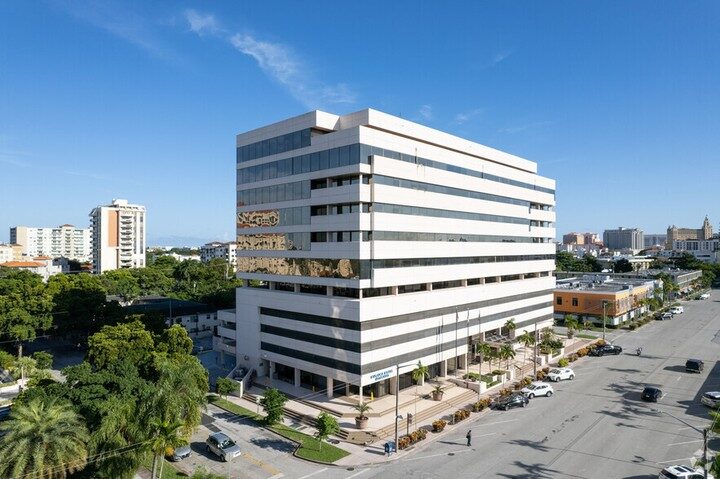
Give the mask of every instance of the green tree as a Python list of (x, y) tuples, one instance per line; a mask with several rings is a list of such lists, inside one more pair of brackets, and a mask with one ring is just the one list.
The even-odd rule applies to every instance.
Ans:
[(119, 296), (125, 302), (130, 302), (137, 298), (141, 292), (137, 279), (129, 269), (117, 269), (103, 273), (102, 279), (108, 294)]
[(485, 359), (491, 363), (492, 359), (493, 348), (489, 344), (485, 342), (479, 342), (477, 349), (478, 353), (480, 356), (480, 365)]
[(88, 336), (99, 330), (102, 325), (118, 319), (117, 303), (108, 303), (106, 299), (107, 291), (100, 276), (84, 273), (71, 275), (55, 275), (49, 278), (47, 286), (48, 292), (52, 299), (53, 306), (52, 313), (57, 331), (60, 335), (77, 334), (84, 336)]
[(613, 269), (614, 273), (622, 273), (631, 272), (634, 270), (633, 266), (628, 259), (622, 258), (614, 262)]
[(516, 354), (511, 344), (503, 344), (500, 349), (499, 354), (499, 359), (506, 361), (506, 369), (509, 369), (509, 364), (510, 360), (514, 358)]
[(32, 354), (32, 358), (36, 360), (36, 367), (39, 369), (51, 369), (53, 362), (53, 357), (50, 353), (43, 351), (39, 351)]
[(7, 433), (0, 438), (0, 455), (3, 459), (0, 463), (0, 477), (65, 478), (69, 474), (85, 468), (88, 456), (87, 438), (88, 432), (79, 416), (75, 413), (70, 405), (51, 398), (43, 400), (35, 400), (26, 405), (20, 404), (14, 407), (9, 420), (0, 424), (0, 429)]
[(15, 356), (3, 350), (0, 350), (0, 370), (3, 369), (7, 370), (12, 368), (14, 365), (16, 360)]
[(36, 360), (31, 357), (25, 356), (24, 357), (18, 358), (11, 369), (11, 374), (15, 379), (28, 378), (35, 374), (37, 368), (37, 364)]
[(512, 337), (515, 330), (517, 326), (516, 325), (514, 318), (509, 318), (504, 324), (504, 328), (507, 332), (508, 335)]
[(414, 370), (412, 371), (411, 376), (414, 382), (418, 385), (422, 382), (429, 377), (429, 368), (418, 361), (418, 363)]
[(527, 331), (526, 331), (516, 339), (524, 346), (524, 356), (523, 361), (526, 361), (527, 353), (527, 349), (535, 343), (535, 338), (533, 334), (531, 334)]
[(579, 326), (579, 322), (576, 316), (570, 314), (566, 314), (563, 319), (564, 325), (567, 329), (567, 337), (572, 338), (575, 332)]
[(230, 378), (222, 377), (218, 377), (216, 381), (216, 387), (217, 393), (222, 396), (227, 397), (231, 393), (238, 390), (238, 383)]
[(181, 446), (188, 443), (180, 431), (183, 425), (180, 421), (172, 421), (153, 418), (148, 422), (149, 442), (149, 448), (153, 454), (152, 479), (162, 478), (165, 452), (169, 449)]
[(323, 441), (333, 434), (337, 433), (339, 430), (339, 424), (335, 418), (325, 412), (321, 412), (316, 419), (316, 427), (317, 431), (315, 435), (319, 442), (319, 449), (321, 450)]
[(193, 342), (185, 328), (177, 324), (171, 326), (163, 331), (157, 343), (157, 349), (161, 351), (166, 352), (171, 355), (178, 354), (191, 355), (193, 347)]
[(266, 390), (264, 397), (261, 399), (260, 403), (266, 413), (266, 417), (265, 419), (267, 424), (272, 425), (281, 421), (283, 414), (283, 408), (288, 398), (278, 390), (274, 388), (270, 389)]
[(171, 270), (166, 273), (162, 268), (134, 268), (129, 270), (136, 280), (139, 288), (139, 295), (144, 296), (152, 295), (155, 296), (164, 296), (171, 292), (175, 282), (171, 275)]
[(88, 338), (88, 361), (97, 368), (102, 368), (122, 358), (135, 363), (140, 363), (148, 360), (155, 346), (152, 334), (146, 330), (140, 321), (122, 324), (114, 326), (104, 326), (101, 331)]
[(18, 348), (18, 355), (22, 355), (22, 342), (35, 339), (38, 333), (42, 333), (52, 326), (52, 318), (49, 314), (52, 308), (52, 301), (40, 276), (26, 271), (18, 271), (7, 268), (0, 267), (0, 339), (16, 341)]

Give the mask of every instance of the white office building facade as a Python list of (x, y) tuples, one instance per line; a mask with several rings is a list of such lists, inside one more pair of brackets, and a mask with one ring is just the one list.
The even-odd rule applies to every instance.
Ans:
[(374, 110), (365, 110), (343, 116), (316, 111), (237, 136), (237, 216), (238, 276), (247, 284), (236, 292), (236, 356), (238, 364), (256, 369), (260, 377), (267, 376), (333, 394), (358, 393), (377, 397), (393, 392), (398, 368), (401, 388), (411, 385), (410, 372), (419, 361), (430, 367), (431, 376), (445, 375), (466, 364), (473, 343), (499, 330), (511, 318), (517, 326), (516, 334), (552, 325), (555, 257), (555, 181), (538, 175), (536, 163)]
[(141, 205), (131, 204), (125, 199), (114, 199), (111, 204), (94, 208), (90, 213), (91, 228), (92, 260), (93, 273), (98, 273), (123, 268), (134, 268), (145, 267), (146, 259), (146, 208)]

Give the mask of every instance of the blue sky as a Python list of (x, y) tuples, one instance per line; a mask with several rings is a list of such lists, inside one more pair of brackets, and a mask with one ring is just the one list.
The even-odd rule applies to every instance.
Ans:
[(706, 213), (717, 231), (720, 220), (717, 193), (720, 182), (720, 1), (491, 2), (234, 2), (15, 1), (0, 2), (0, 241), (7, 241), (11, 225), (50, 226), (66, 223), (87, 226), (90, 209), (118, 197), (148, 206), (148, 244), (187, 243), (232, 239), (234, 232), (235, 134), (316, 108), (342, 114), (371, 106), (536, 161), (542, 175), (557, 179), (557, 235), (572, 230), (597, 231), (616, 226), (640, 227), (648, 233), (663, 232), (669, 224), (699, 227)]

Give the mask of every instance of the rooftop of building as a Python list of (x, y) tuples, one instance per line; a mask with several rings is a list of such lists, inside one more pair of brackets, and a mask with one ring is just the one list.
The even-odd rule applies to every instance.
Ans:
[(573, 290), (594, 293), (615, 293), (646, 285), (653, 280), (639, 279), (635, 280), (631, 279), (613, 277), (608, 274), (600, 273), (602, 274), (586, 274), (580, 277), (575, 277), (557, 280), (556, 291), (564, 291)]
[[(132, 314), (160, 311), (170, 314), (171, 310), (173, 316), (179, 316), (215, 312), (215, 309), (203, 303), (192, 301), (182, 300), (160, 296), (146, 296), (135, 299), (132, 305), (126, 306), (125, 310)], [(115, 297), (107, 297), (110, 299), (120, 299)]]
[(250, 144), (255, 142), (309, 128), (327, 132), (340, 131), (362, 126), (392, 133), (417, 141), (457, 151), (461, 153), (535, 174), (537, 174), (537, 163), (469, 140), (373, 109), (369, 108), (344, 115), (338, 115), (316, 110), (236, 135), (237, 147)]
[(32, 261), (8, 261), (10, 262), (0, 263), (0, 266), (11, 268), (34, 268), (47, 266), (43, 263)]

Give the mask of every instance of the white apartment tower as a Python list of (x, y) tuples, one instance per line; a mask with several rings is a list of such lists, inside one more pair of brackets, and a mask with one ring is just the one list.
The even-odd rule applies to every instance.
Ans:
[(146, 233), (146, 210), (144, 206), (129, 204), (127, 200), (121, 199), (116, 199), (109, 205), (96, 207), (90, 212), (91, 228), (93, 272), (97, 273), (122, 268), (145, 267)]
[(220, 258), (227, 262), (231, 266), (234, 272), (237, 263), (236, 258), (236, 243), (232, 242), (211, 242), (200, 247), (200, 258), (201, 262), (208, 262), (213, 259)]
[(411, 385), (410, 374), (419, 360), (430, 368), (431, 376), (446, 375), (466, 364), (468, 353), (479, 340), (503, 337), (502, 325), (513, 318), (517, 334), (552, 325), (555, 257), (555, 181), (538, 175), (536, 163), (419, 124), (368, 109), (342, 116), (316, 111), (237, 135), (237, 231), (238, 277), (247, 284), (236, 291), (236, 320), (233, 343), (237, 364), (256, 369), (259, 375), (292, 382), (299, 388), (326, 390), (330, 394), (362, 393), (377, 397), (394, 392), (398, 369), (401, 390)]
[(17, 226), (10, 228), (10, 243), (20, 245), (24, 256), (33, 257), (45, 256), (53, 258), (63, 257), (82, 262), (90, 261), (91, 257), (90, 246), (90, 229), (77, 228), (72, 225), (64, 224), (56, 228), (46, 227), (37, 227)]

